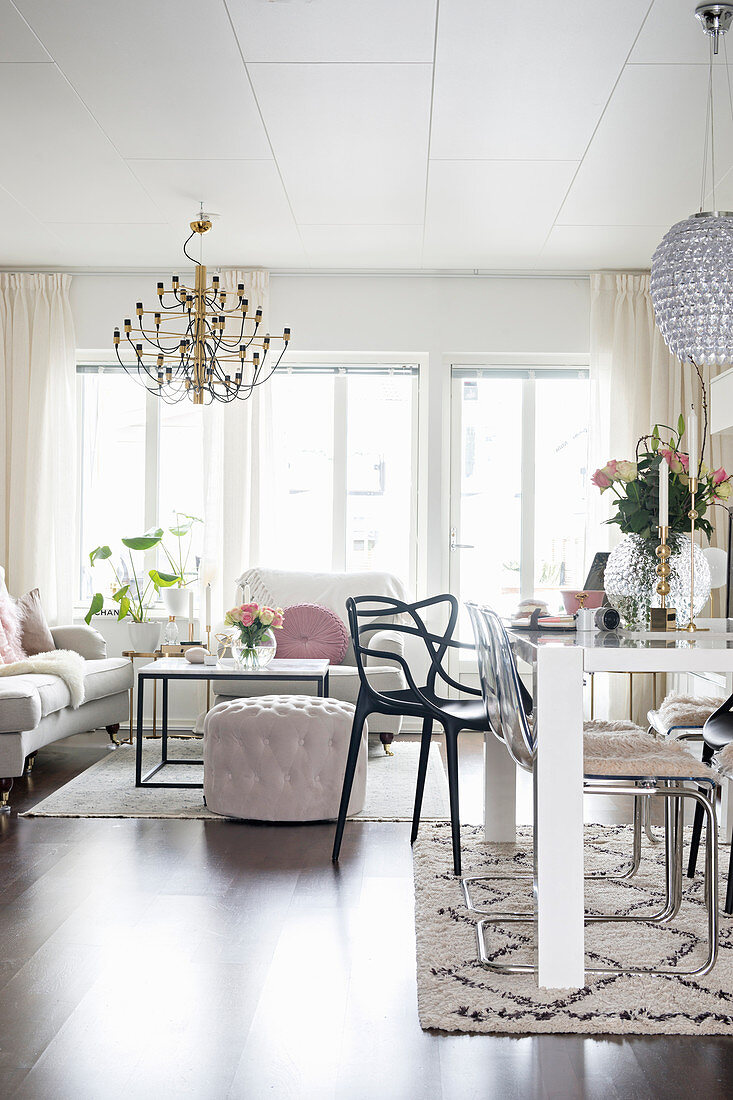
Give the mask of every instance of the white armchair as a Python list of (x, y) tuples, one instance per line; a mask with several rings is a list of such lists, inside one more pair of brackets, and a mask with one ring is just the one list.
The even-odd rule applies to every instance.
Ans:
[[(345, 604), (347, 597), (362, 595), (389, 596), (407, 601), (408, 596), (401, 582), (391, 574), (378, 572), (342, 573), (316, 573), (254, 568), (242, 574), (236, 582), (242, 586), (249, 585), (253, 601), (263, 604), (285, 607), (301, 603), (318, 604), (335, 612), (347, 626)], [(359, 679), (353, 647), (351, 640), (342, 663), (331, 667), (329, 673), (331, 697), (355, 704), (359, 690)], [(398, 662), (380, 662), (374, 659), (368, 662), (370, 680), (379, 691), (401, 690), (407, 687)], [(370, 732), (378, 733), (387, 753), (394, 736), (400, 732), (402, 719), (398, 716), (374, 715), (369, 722)], [(217, 682), (217, 703), (230, 696), (252, 696), (261, 693), (261, 688), (251, 682)], [(374, 646), (402, 655), (402, 640), (387, 631), (378, 631), (372, 637)], [(305, 684), (278, 682), (278, 693), (304, 694)]]

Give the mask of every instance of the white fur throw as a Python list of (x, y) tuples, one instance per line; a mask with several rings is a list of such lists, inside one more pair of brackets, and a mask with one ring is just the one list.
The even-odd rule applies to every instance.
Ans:
[(608, 733), (588, 731), (584, 737), (584, 771), (586, 775), (610, 776), (711, 778), (716, 776), (714, 771), (694, 758), (680, 743), (673, 741), (661, 743), (645, 731), (631, 731)]
[(56, 676), (63, 680), (70, 692), (72, 709), (77, 709), (85, 700), (84, 675), (85, 660), (77, 653), (69, 650), (56, 650), (28, 657), (20, 661), (7, 664), (0, 664), (0, 676), (9, 676), (33, 674), (43, 674)]
[(679, 693), (670, 693), (664, 700), (658, 710), (658, 716), (661, 723), (667, 729), (674, 727), (695, 727), (702, 726), (710, 715), (724, 702), (724, 696), (698, 696)]

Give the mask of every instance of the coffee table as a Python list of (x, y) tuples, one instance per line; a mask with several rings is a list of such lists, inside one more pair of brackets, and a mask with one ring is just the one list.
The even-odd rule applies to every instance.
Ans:
[[(189, 663), (185, 658), (162, 658), (143, 666), (138, 673), (136, 748), (136, 787), (166, 788), (203, 788), (203, 783), (150, 780), (165, 766), (203, 765), (203, 760), (177, 760), (168, 758), (168, 688), (171, 681), (179, 680), (196, 681), (237, 680), (276, 684), (278, 680), (316, 683), (318, 697), (327, 697), (329, 688), (329, 660), (298, 660), (274, 659), (266, 668), (254, 671), (244, 671), (225, 661), (213, 666)], [(147, 681), (161, 682), (162, 700), (161, 743), (161, 760), (143, 776), (142, 769), (144, 690)]]

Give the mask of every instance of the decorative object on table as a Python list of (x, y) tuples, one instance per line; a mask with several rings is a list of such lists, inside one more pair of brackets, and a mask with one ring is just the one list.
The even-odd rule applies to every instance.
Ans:
[(566, 614), (571, 615), (575, 614), (579, 610), (581, 606), (587, 609), (595, 609), (600, 607), (603, 603), (605, 596), (605, 592), (603, 589), (597, 590), (584, 589), (581, 591), (574, 589), (565, 589), (561, 591), (563, 603)]
[[(710, 41), (706, 129), (699, 212), (676, 224), (668, 231), (654, 253), (651, 264), (650, 291), (657, 324), (668, 347), (681, 360), (690, 362), (697, 368), (700, 363), (726, 363), (733, 360), (733, 328), (730, 324), (731, 298), (733, 294), (733, 212), (716, 209), (714, 98), (714, 70), (713, 60), (718, 51), (720, 39), (729, 28), (733, 14), (733, 3), (701, 3), (694, 11)], [(703, 210), (709, 190), (711, 197), (711, 210)], [(711, 179), (707, 179), (708, 149), (711, 162)], [(723, 44), (727, 67), (727, 51), (724, 37)]]
[(281, 608), (261, 607), (256, 603), (245, 603), (226, 612), (225, 624), (233, 628), (230, 636), (231, 652), (236, 667), (246, 670), (253, 670), (266, 667), (275, 656), (277, 645), (274, 630), (283, 628), (283, 612)]
[(519, 604), (517, 609), (511, 617), (512, 624), (520, 627), (531, 628), (536, 628), (536, 622), (539, 615), (548, 615), (548, 608), (545, 601), (530, 598), (522, 600)]
[[(115, 327), (113, 341), (118, 360), (128, 374), (167, 403), (176, 403), (188, 397), (197, 405), (248, 399), (258, 387), (268, 380), (280, 364), (290, 339), (290, 328), (284, 328), (282, 338), (259, 335), (263, 312), (259, 307), (249, 316), (249, 302), (244, 296), (244, 284), (238, 284), (235, 303), (228, 308), (226, 291), (220, 288), (220, 276), (214, 274), (211, 284), (207, 284), (207, 269), (201, 260), (203, 235), (211, 229), (213, 214), (205, 213), (202, 209), (190, 224), (192, 232), (183, 246), (184, 256), (196, 264), (194, 287), (186, 287), (175, 274), (171, 278), (171, 287), (167, 290), (162, 281), (157, 284), (158, 310), (144, 310), (142, 301), (136, 304), (136, 324), (134, 330), (131, 317), (124, 320), (124, 336), (131, 354), (127, 363), (120, 353), (121, 332)], [(200, 255), (198, 260), (189, 254), (186, 247), (195, 235), (199, 235)], [(271, 342), (281, 340), (283, 347), (276, 361), (268, 361)]]
[(204, 664), (206, 656), (210, 656), (208, 650), (201, 646), (192, 645), (194, 646), (187, 647), (184, 654), (185, 658), (189, 663), (196, 664)]
[(604, 606), (599, 608), (595, 612), (595, 626), (598, 631), (605, 633), (615, 632), (620, 625), (620, 616), (618, 611), (614, 608), (610, 606)]
[(283, 624), (277, 639), (277, 655), (281, 658), (326, 658), (333, 666), (341, 663), (348, 648), (349, 636), (346, 626), (338, 616), (329, 609), (317, 604), (303, 603), (286, 607), (283, 613)]
[(589, 594), (585, 592), (579, 592), (574, 595), (578, 605), (575, 614), (575, 621), (576, 629), (582, 631), (593, 631), (595, 628), (595, 609), (585, 606), (585, 602)]
[[(650, 436), (642, 437), (637, 444), (636, 462), (611, 460), (593, 475), (592, 482), (603, 493), (610, 488), (615, 495), (616, 514), (606, 522), (618, 525), (626, 537), (610, 554), (605, 569), (605, 590), (609, 603), (620, 612), (623, 627), (643, 630), (648, 624), (650, 608), (662, 598), (655, 591), (657, 559), (656, 555), (659, 509), (660, 459), (668, 464), (668, 544), (670, 548), (667, 603), (677, 609), (677, 622), (686, 623), (702, 610), (711, 589), (709, 568), (702, 550), (694, 546), (688, 535), (692, 500), (688, 475), (689, 456), (680, 448), (686, 425), (681, 415), (676, 430), (658, 424)], [(732, 492), (730, 476), (723, 468), (711, 472), (699, 461), (696, 501), (697, 524), (709, 538), (713, 528), (705, 513), (709, 507), (728, 500)], [(691, 612), (690, 570), (693, 563), (695, 576), (693, 586), (694, 608)], [(670, 433), (667, 439), (661, 438), (660, 427)]]

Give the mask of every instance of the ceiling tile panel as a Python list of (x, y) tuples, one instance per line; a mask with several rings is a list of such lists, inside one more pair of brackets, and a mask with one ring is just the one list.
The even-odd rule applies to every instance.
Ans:
[(165, 209), (181, 240), (188, 234), (188, 225), (202, 200), (206, 208), (221, 215), (205, 239), (207, 262), (234, 265), (271, 266), (277, 264), (304, 266), (306, 258), (274, 161), (179, 161), (175, 160), (153, 161), (129, 161), (130, 166), (160, 208)]
[[(703, 66), (630, 66), (626, 69), (559, 216), (558, 223), (572, 225), (669, 225), (698, 209), (703, 151), (707, 76)], [(724, 172), (733, 164), (733, 127), (720, 127), (716, 143), (718, 172)], [(719, 203), (733, 203), (733, 184), (720, 189)]]
[(441, 0), (439, 21), (431, 156), (436, 158), (573, 159), (581, 157), (643, 20), (647, 5), (637, 0), (614, 0), (612, 7), (580, 0), (549, 3), (544, 0), (528, 0), (520, 5), (489, 3), (484, 0)]
[(226, 0), (246, 62), (432, 62), (434, 41), (436, 0), (318, 0), (317, 4), (310, 0)]
[(552, 270), (648, 269), (655, 249), (668, 229), (668, 225), (653, 226), (554, 226), (536, 265), (537, 269)]
[(51, 62), (52, 59), (19, 13), (16, 7), (8, 0), (0, 0), (0, 63), (9, 62)]
[(420, 268), (423, 230), (422, 225), (404, 226), (342, 226), (306, 226), (300, 226), (310, 265), (314, 267), (381, 268), (411, 268)]
[(72, 0), (52, 4), (45, 0), (16, 0), (19, 8), (121, 153), (127, 157), (268, 157), (269, 147), (223, 3), (200, 4), (200, 0), (130, 0), (114, 4)]
[(250, 72), (297, 221), (308, 224), (413, 224), (422, 222), (429, 122), (431, 67), (427, 65), (253, 65)]
[(54, 65), (30, 64), (26, 65), (0, 65), (0, 147), (7, 152), (0, 160), (0, 185), (21, 201), (38, 220), (83, 222), (120, 221), (156, 222), (161, 220), (161, 215)]
[(530, 267), (540, 252), (576, 166), (575, 162), (455, 162), (431, 162), (423, 262), (428, 267), (494, 268), (505, 266)]
[(62, 242), (50, 228), (43, 225), (30, 215), (27, 210), (5, 191), (0, 187), (0, 218), (2, 222), (2, 266), (18, 265), (22, 267), (34, 265), (44, 266), (50, 264), (64, 262), (64, 251)]

